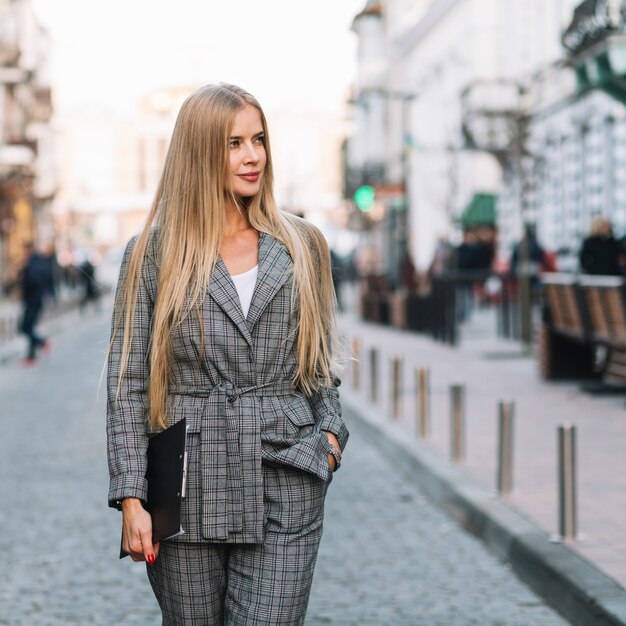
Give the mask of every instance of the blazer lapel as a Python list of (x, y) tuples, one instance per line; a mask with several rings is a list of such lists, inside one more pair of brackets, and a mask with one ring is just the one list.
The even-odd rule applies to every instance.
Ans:
[(250, 330), (254, 327), (265, 309), (286, 281), (292, 276), (293, 262), (285, 245), (274, 237), (265, 233), (261, 233), (259, 244), (259, 269), (256, 284), (247, 318), (247, 323)]
[(218, 258), (209, 288), (209, 294), (228, 316), (238, 328), (250, 346), (252, 345), (252, 339), (248, 325), (244, 317), (236, 288), (220, 256)]

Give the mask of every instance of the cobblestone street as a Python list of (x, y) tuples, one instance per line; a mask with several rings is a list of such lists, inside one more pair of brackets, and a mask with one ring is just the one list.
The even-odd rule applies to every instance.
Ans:
[[(32, 369), (25, 369), (15, 360), (0, 367), (1, 426), (0, 449), (0, 523), (3, 531), (0, 537), (0, 624), (15, 626), (57, 626), (68, 624), (155, 626), (161, 621), (142, 566), (117, 558), (120, 515), (106, 507), (107, 479), (104, 419), (104, 385), (98, 390), (108, 335), (108, 309), (90, 318), (69, 315), (65, 330), (52, 336), (53, 351)], [(508, 567), (495, 559), (481, 543), (461, 530), (454, 522), (424, 498), (411, 479), (394, 468), (394, 459), (385, 457), (352, 416), (348, 415), (352, 435), (343, 466), (331, 486), (327, 502), (326, 525), (306, 626), (470, 626), (554, 626), (567, 623), (520, 583)]]

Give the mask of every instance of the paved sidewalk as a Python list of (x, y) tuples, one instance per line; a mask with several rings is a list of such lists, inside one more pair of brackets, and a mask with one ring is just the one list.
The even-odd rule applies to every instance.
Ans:
[(0, 298), (0, 363), (14, 357), (14, 355), (20, 354), (22, 356), (26, 354), (26, 342), (25, 338), (21, 337), (18, 332), (18, 327), (21, 310), (21, 305), (19, 301), (15, 299), (6, 297)]
[[(513, 400), (516, 405), (514, 433), (514, 492), (506, 501), (549, 535), (558, 532), (557, 451), (557, 427), (567, 422), (577, 426), (578, 528), (584, 538), (566, 546), (617, 583), (617, 591), (626, 584), (626, 456), (623, 451), (626, 440), (626, 411), (623, 395), (593, 396), (584, 393), (573, 383), (547, 383), (540, 379), (536, 358), (522, 354), (519, 344), (473, 337), (454, 349), (414, 333), (363, 322), (354, 315), (343, 314), (339, 323), (348, 346), (357, 338), (361, 343), (360, 386), (355, 389), (354, 362), (350, 364), (344, 376), (347, 397), (352, 396), (380, 419), (402, 432), (407, 440), (417, 441), (414, 372), (417, 367), (429, 367), (431, 386), (431, 435), (417, 444), (443, 461), (450, 459), (450, 384), (466, 385), (466, 459), (458, 468), (496, 498), (497, 428), (497, 406), (499, 400)], [(391, 417), (391, 359), (397, 356), (403, 358), (403, 374), (401, 415), (395, 420)], [(369, 358), (371, 348), (378, 350), (378, 402), (371, 402)]]
[[(0, 508), (0, 570), (0, 624), (8, 626), (64, 626), (68, 624), (147, 626), (161, 624), (160, 614), (142, 565), (118, 559), (120, 515), (106, 507), (108, 477), (106, 464), (104, 387), (98, 387), (108, 340), (110, 311), (85, 317), (69, 314), (65, 328), (56, 332), (54, 349), (33, 368), (23, 369), (16, 360), (0, 366), (1, 423), (3, 435), (0, 439), (0, 500), (10, 505)], [(344, 466), (331, 483), (326, 504), (325, 526), (307, 618), (306, 626), (565, 626), (566, 622), (519, 581), (514, 573), (426, 498), (412, 479), (348, 409), (345, 414), (352, 432)]]

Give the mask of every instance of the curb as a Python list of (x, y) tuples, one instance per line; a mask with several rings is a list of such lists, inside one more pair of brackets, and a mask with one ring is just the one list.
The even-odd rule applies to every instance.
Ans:
[(415, 437), (393, 423), (386, 422), (361, 399), (342, 387), (341, 400), (348, 419), (356, 419), (364, 428), (365, 434), (397, 464), (415, 479), (428, 497), (455, 519), (460, 525), (479, 538), (501, 559), (509, 563), (519, 578), (538, 594), (547, 603), (575, 626), (626, 626), (626, 590), (588, 561), (564, 544), (551, 542), (549, 534), (507, 503), (493, 495), (489, 490), (463, 473), (462, 469), (428, 448)]

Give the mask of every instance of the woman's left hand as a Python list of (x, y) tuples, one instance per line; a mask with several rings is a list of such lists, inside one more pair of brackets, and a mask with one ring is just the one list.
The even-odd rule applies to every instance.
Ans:
[[(337, 438), (333, 433), (328, 431), (324, 431), (327, 437), (330, 444), (339, 449), (341, 449), (339, 442)], [(334, 472), (336, 468), (336, 462), (335, 458), (332, 454), (328, 454), (328, 462), (332, 471)]]

